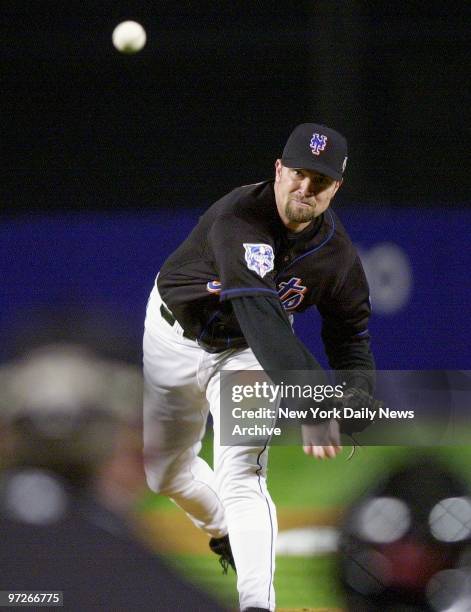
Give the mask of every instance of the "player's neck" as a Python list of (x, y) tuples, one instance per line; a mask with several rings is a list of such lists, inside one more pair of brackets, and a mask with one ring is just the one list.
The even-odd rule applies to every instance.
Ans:
[(308, 227), (312, 226), (313, 222), (312, 220), (307, 222), (301, 223), (299, 223), (287, 220), (286, 220), (282, 218), (281, 219), (288, 232), (297, 234), (302, 232), (308, 228)]

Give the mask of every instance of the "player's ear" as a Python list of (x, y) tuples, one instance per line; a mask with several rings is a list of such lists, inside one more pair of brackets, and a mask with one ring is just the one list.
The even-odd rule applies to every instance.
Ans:
[(343, 178), (337, 181), (336, 182), (336, 187), (334, 192), (334, 196), (335, 195), (343, 183)]
[(281, 174), (283, 165), (281, 161), (281, 159), (277, 159), (275, 163), (275, 181), (278, 182), (281, 178)]

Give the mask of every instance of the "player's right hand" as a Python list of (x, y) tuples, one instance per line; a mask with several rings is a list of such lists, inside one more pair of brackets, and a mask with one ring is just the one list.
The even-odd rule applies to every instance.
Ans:
[(311, 424), (305, 424), (301, 425), (301, 429), (304, 453), (320, 459), (333, 458), (342, 451), (342, 447), (340, 444), (340, 430), (338, 422), (334, 419), (329, 420), (321, 423)]

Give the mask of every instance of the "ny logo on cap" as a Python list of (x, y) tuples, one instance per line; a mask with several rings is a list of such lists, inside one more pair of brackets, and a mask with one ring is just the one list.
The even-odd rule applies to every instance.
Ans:
[(321, 135), (317, 133), (314, 133), (311, 139), (310, 144), (311, 149), (313, 154), (318, 155), (325, 149), (327, 142), (327, 138), (325, 135)]

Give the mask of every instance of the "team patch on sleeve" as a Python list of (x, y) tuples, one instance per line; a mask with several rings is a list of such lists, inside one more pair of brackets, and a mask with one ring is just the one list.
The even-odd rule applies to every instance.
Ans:
[(245, 250), (245, 261), (246, 259), (248, 269), (254, 271), (262, 278), (269, 272), (274, 269), (274, 254), (273, 249), (270, 245), (261, 243), (243, 243)]

